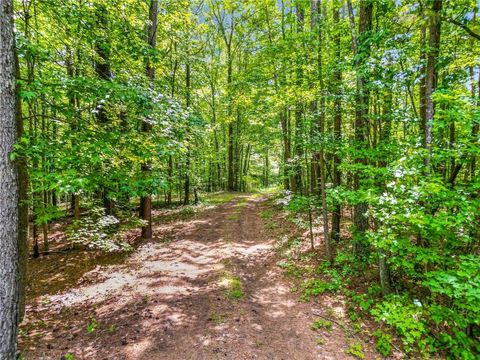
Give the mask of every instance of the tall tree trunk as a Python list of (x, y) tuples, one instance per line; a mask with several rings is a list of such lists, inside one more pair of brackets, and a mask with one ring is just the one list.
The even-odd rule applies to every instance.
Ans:
[(214, 93), (216, 92), (215, 81), (212, 74), (210, 81), (211, 99), (212, 117), (213, 139), (214, 155), (213, 166), (212, 187), (213, 191), (217, 190), (220, 184), (221, 170), (220, 166), (219, 151), (219, 146), (217, 124), (216, 94)]
[[(478, 81), (476, 84), (474, 74), (473, 67), (471, 67), (471, 81), (472, 95), (472, 99), (475, 103), (477, 107), (480, 106), (480, 71), (478, 77)], [(472, 126), (471, 132), (471, 136), (472, 142), (477, 141), (477, 138), (480, 124), (478, 120), (474, 118), (474, 122)], [(476, 171), (476, 157), (473, 153), (470, 163), (470, 177), (472, 181), (475, 179)], [(476, 93), (476, 89), (478, 90), (478, 94)]]
[(423, 146), (426, 146), (425, 142), (426, 120), (426, 49), (426, 27), (424, 24), (421, 29), (420, 38), (420, 45), (421, 49), (420, 52), (421, 76), (419, 90), (419, 106), (420, 126), (423, 142)]
[[(301, 162), (303, 158), (303, 123), (304, 103), (298, 98), (295, 107), (295, 143), (294, 148), (293, 181), (291, 185), (293, 192), (301, 193), (303, 189), (302, 176), (302, 169)], [(297, 33), (302, 35), (304, 28), (304, 9), (302, 8), (302, 4), (297, 3), (295, 7), (296, 15)], [(303, 54), (300, 54), (297, 59), (296, 70), (297, 68), (296, 80), (297, 90), (301, 90), (303, 76), (302, 63)], [(303, 38), (301, 41), (301, 51), (303, 52)]]
[(18, 228), (21, 223), (19, 208), (18, 208), (20, 196), (18, 172), (18, 165), (14, 163), (10, 157), (17, 139), (17, 112), (15, 77), (16, 73), (13, 22), (13, 4), (11, 0), (0, 0), (0, 69), (0, 131), (0, 262), (0, 359), (16, 359), (16, 343), (17, 327), (19, 320), (20, 271), (19, 258), (19, 236), (22, 229)]
[[(173, 180), (174, 162), (173, 155), (170, 154), (168, 157), (167, 166), (167, 171), (168, 187), (166, 193), (166, 204), (171, 206), (172, 202), (172, 197), (174, 178)], [(171, 60), (172, 65), (171, 66), (171, 82), (170, 80), (171, 88), (171, 96), (174, 97), (176, 89), (176, 75), (178, 67), (178, 59), (176, 58)], [(172, 47), (171, 56), (175, 53), (177, 48), (176, 43), (174, 43)]]
[[(190, 171), (191, 159), (190, 144), (187, 144), (187, 148), (185, 168), (184, 194), (184, 200), (183, 204), (187, 206), (190, 202)], [(186, 67), (186, 106), (188, 110), (191, 104), (191, 99), (190, 95), (191, 89), (191, 69), (190, 64), (191, 63), (187, 62)], [(189, 135), (187, 132), (187, 138)], [(188, 137), (186, 141), (189, 141)]]
[[(97, 76), (104, 81), (111, 81), (112, 73), (111, 75), (110, 58), (110, 45), (108, 44), (107, 35), (109, 33), (108, 24), (108, 20), (105, 15), (106, 10), (104, 5), (98, 4), (96, 10), (96, 16), (97, 28), (102, 35), (97, 38), (95, 49), (98, 56), (98, 61), (95, 62), (94, 66)], [(102, 190), (102, 200), (106, 215), (111, 215), (113, 212), (113, 202), (108, 194), (109, 190), (108, 186), (104, 186)], [(100, 106), (97, 115), (97, 119), (100, 124), (106, 125), (108, 121), (107, 113), (104, 106)]]
[(269, 151), (267, 147), (265, 154), (264, 171), (264, 181), (263, 183), (264, 187), (268, 188), (269, 186), (270, 165), (269, 156)]
[[(151, 193), (152, 189), (149, 188), (146, 195), (142, 196), (140, 200), (140, 212), (141, 218), (147, 223), (142, 228), (142, 237), (147, 239), (152, 237), (152, 202)], [(149, 10), (149, 22), (147, 30), (147, 42), (151, 49), (155, 49), (156, 47), (157, 24), (158, 10), (158, 0), (151, 0)], [(151, 59), (147, 59), (146, 64), (146, 74), (150, 82), (150, 86), (153, 90), (154, 86), (155, 74), (155, 69), (150, 60)], [(142, 132), (147, 134), (152, 131), (152, 126), (151, 122), (147, 120), (142, 122)], [(151, 171), (151, 162), (149, 161), (143, 164), (141, 169), (147, 178)]]
[[(342, 111), (341, 88), (342, 74), (341, 61), (341, 33), (337, 29), (334, 34), (335, 57), (336, 63), (333, 71), (334, 93), (334, 108), (333, 131), (335, 146), (335, 152), (333, 158), (333, 188), (336, 189), (341, 185), (341, 175), (340, 168), (341, 160), (338, 153), (341, 147), (341, 140), (342, 136), (341, 132), (342, 122)], [(338, 241), (340, 238), (341, 207), (339, 203), (336, 202), (332, 213), (332, 230), (331, 237), (333, 241)], [(335, 29), (339, 28), (340, 18), (340, 12), (338, 2), (334, 3), (333, 16), (333, 20)]]
[(284, 166), (283, 170), (283, 174), (284, 190), (291, 190), (290, 172), (291, 160), (291, 153), (290, 124), (287, 110), (283, 108), (280, 112), (280, 119), (282, 131), (283, 149), (283, 162)]
[[(18, 172), (18, 185), (19, 193), (18, 214), (19, 218), (18, 229), (18, 243), (19, 265), (19, 274), (18, 278), (19, 282), (19, 322), (22, 322), (25, 312), (25, 292), (27, 276), (28, 244), (29, 213), (28, 196), (28, 188), (29, 184), (28, 179), (27, 162), (26, 157), (22, 155), (17, 158)], [(17, 85), (16, 108), (17, 140), (21, 138), (24, 131), (21, 102), (18, 94), (20, 89)], [(19, 78), (19, 71), (18, 58), (15, 54), (16, 70), (16, 77)]]
[(326, 172), (325, 149), (325, 122), (326, 102), (325, 98), (326, 92), (323, 76), (323, 59), (322, 55), (323, 49), (323, 32), (322, 34), (323, 20), (324, 16), (322, 14), (321, 4), (319, 2), (317, 12), (318, 10), (319, 17), (322, 21), (318, 29), (318, 66), (319, 82), (321, 94), (320, 94), (319, 132), (322, 140), (321, 145), (321, 150), (319, 155), (320, 177), (321, 196), (322, 202), (323, 226), (324, 239), (327, 259), (332, 263), (334, 259), (334, 245), (331, 240), (330, 236), (329, 227), (327, 203), (326, 190)]
[(233, 114), (232, 103), (233, 101), (231, 93), (232, 79), (232, 59), (231, 50), (228, 44), (227, 55), (227, 75), (228, 107), (228, 114), (229, 119), (228, 128), (228, 160), (227, 177), (228, 191), (235, 191), (235, 177), (234, 170), (235, 166), (234, 151), (235, 140), (234, 129), (234, 123), (232, 119)]
[[(355, 31), (355, 27), (353, 22), (354, 16), (352, 8), (351, 0), (347, 0), (349, 10), (352, 32), (352, 42), (356, 57), (356, 72), (357, 82), (356, 99), (355, 122), (354, 136), (355, 140), (355, 145), (360, 151), (367, 146), (367, 122), (369, 110), (369, 91), (366, 85), (365, 67), (368, 61), (370, 54), (370, 46), (367, 40), (365, 41), (372, 29), (373, 2), (369, 0), (361, 0), (359, 11), (359, 23), (358, 40)], [(355, 229), (354, 242), (354, 252), (357, 257), (363, 257), (367, 249), (363, 238), (365, 232), (368, 228), (368, 218), (366, 214), (369, 206), (364, 202), (360, 202), (354, 206), (354, 225)], [(354, 172), (353, 185), (355, 191), (361, 190), (361, 184), (362, 174), (358, 169)], [(366, 164), (366, 158), (358, 154), (354, 162), (360, 166)]]
[(436, 89), (437, 85), (437, 75), (436, 66), (440, 48), (441, 13), (442, 7), (442, 0), (433, 0), (432, 8), (429, 18), (429, 42), (427, 54), (427, 61), (425, 83), (425, 97), (426, 101), (425, 108), (426, 115), (425, 132), (425, 148), (427, 152), (425, 160), (425, 166), (430, 173), (432, 150), (432, 136), (434, 112), (434, 105), (432, 97), (433, 93)]
[[(73, 91), (69, 91), (67, 95), (68, 95), (70, 110), (73, 115), (69, 122), (71, 122), (70, 129), (73, 135), (75, 134), (78, 128), (78, 116), (76, 106), (77, 100)], [(67, 56), (66, 65), (67, 74), (70, 79), (73, 80), (75, 76), (74, 63), (74, 54), (71, 48), (67, 46), (66, 49)], [(72, 193), (71, 204), (71, 210), (74, 216), (75, 221), (80, 219), (80, 194), (78, 191)], [(76, 137), (72, 135), (71, 140), (72, 149), (75, 147), (75, 143)]]

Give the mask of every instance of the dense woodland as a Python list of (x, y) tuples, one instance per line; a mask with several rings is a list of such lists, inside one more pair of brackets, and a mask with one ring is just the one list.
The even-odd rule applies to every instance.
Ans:
[[(285, 206), (322, 227), (323, 247), (314, 249), (346, 278), (357, 277), (367, 269), (375, 273), (378, 290), (360, 296), (360, 304), (371, 317), (389, 326), (402, 340), (403, 350), (424, 356), (473, 359), (480, 355), (480, 168), (480, 4), (473, 0), (222, 0), (90, 0), (0, 0), (0, 92), (0, 137), (2, 144), (1, 211), (18, 199), (17, 217), (2, 217), (2, 228), (13, 219), (20, 222), (18, 255), (10, 231), (0, 231), (2, 246), (10, 243), (11, 251), (1, 255), (2, 277), (19, 263), (20, 284), (25, 276), (25, 256), (39, 258), (50, 251), (49, 228), (52, 223), (70, 218), (65, 231), (72, 247), (99, 248), (105, 251), (127, 251), (129, 246), (104, 229), (114, 226), (141, 230), (142, 238), (152, 237), (152, 208), (196, 204), (211, 192), (227, 191), (250, 192), (276, 186)], [(0, 346), (2, 359), (13, 358), (15, 335), (5, 329), (18, 317), (6, 314), (8, 289), (16, 289), (6, 282), (0, 286), (2, 300)], [(13, 36), (18, 60), (16, 110), (9, 94), (8, 75), (13, 73)], [(11, 298), (23, 312), (24, 297), (21, 288)], [(17, 180), (3, 175), (16, 165)], [(19, 128), (18, 137), (13, 140), (14, 124)], [(5, 120), (16, 111), (16, 122)], [(20, 189), (10, 196), (15, 182)]]

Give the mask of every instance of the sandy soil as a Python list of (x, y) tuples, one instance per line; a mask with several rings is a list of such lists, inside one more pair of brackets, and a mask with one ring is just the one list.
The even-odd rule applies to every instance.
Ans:
[[(75, 286), (56, 294), (40, 296), (30, 301), (19, 340), (22, 353), (26, 359), (60, 359), (70, 352), (77, 359), (197, 359), (353, 359), (344, 352), (350, 346), (343, 329), (335, 324), (331, 331), (315, 332), (309, 328), (315, 318), (313, 304), (298, 302), (298, 295), (290, 291), (291, 286), (276, 264), (278, 259), (274, 250), (275, 240), (266, 229), (259, 213), (266, 198), (255, 196), (240, 196), (233, 201), (204, 211), (193, 219), (155, 226), (153, 240), (137, 248), (133, 254), (120, 263), (98, 266), (81, 277)], [(341, 300), (334, 298), (323, 306), (342, 311)], [(320, 336), (323, 340), (321, 346), (316, 342)], [(374, 358), (373, 353), (367, 353), (367, 358)]]

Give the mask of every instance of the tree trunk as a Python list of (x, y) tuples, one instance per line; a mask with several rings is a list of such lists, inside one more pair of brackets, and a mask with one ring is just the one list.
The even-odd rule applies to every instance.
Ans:
[[(152, 237), (152, 202), (151, 193), (152, 189), (149, 188), (146, 195), (142, 196), (140, 200), (140, 210), (139, 210), (141, 217), (146, 223), (142, 228), (142, 237), (148, 239)], [(157, 23), (158, 7), (158, 0), (151, 0), (149, 10), (149, 24), (147, 30), (147, 43), (152, 49), (156, 48)], [(146, 66), (146, 74), (150, 82), (150, 86), (153, 90), (154, 86), (155, 74), (155, 69), (151, 63), (150, 59), (147, 59)], [(143, 164), (141, 170), (147, 178), (151, 172), (151, 162), (149, 161)], [(142, 132), (148, 134), (152, 129), (152, 125), (148, 120), (142, 122)]]
[(228, 107), (228, 114), (229, 119), (228, 128), (228, 155), (227, 182), (229, 191), (235, 191), (235, 177), (234, 170), (235, 166), (234, 161), (234, 124), (232, 120), (233, 110), (232, 111), (233, 102), (231, 93), (232, 79), (232, 56), (231, 54), (230, 43), (227, 42), (227, 75)]
[[(185, 168), (184, 194), (184, 200), (183, 204), (187, 206), (190, 202), (190, 169), (191, 161), (190, 144), (187, 143), (187, 148)], [(190, 107), (191, 103), (190, 93), (191, 89), (191, 78), (190, 63), (187, 62), (186, 67), (186, 106), (187, 110)], [(186, 141), (189, 141), (188, 137)], [(189, 135), (187, 133), (187, 138)]]
[(441, 20), (442, 0), (433, 0), (432, 9), (429, 20), (429, 42), (427, 54), (427, 60), (425, 84), (425, 97), (426, 101), (425, 108), (426, 115), (425, 132), (425, 148), (427, 152), (425, 160), (425, 165), (429, 173), (430, 171), (431, 160), (432, 152), (432, 135), (434, 111), (434, 104), (432, 98), (433, 93), (436, 89), (437, 83), (437, 73), (436, 69), (437, 59), (439, 54), (440, 40)]
[[(304, 103), (298, 98), (295, 108), (295, 136), (294, 157), (293, 172), (294, 170), (292, 186), (291, 190), (297, 193), (301, 193), (303, 189), (302, 174), (302, 169), (301, 162), (303, 158), (303, 121)], [(297, 33), (299, 34), (303, 33), (304, 21), (304, 11), (301, 4), (296, 4), (296, 13)], [(301, 90), (303, 74), (301, 61), (302, 55), (297, 58), (297, 64), (296, 85)], [(303, 39), (302, 41), (302, 53), (303, 51)]]
[(420, 125), (420, 129), (422, 134), (423, 144), (424, 148), (426, 146), (425, 141), (426, 119), (426, 57), (426, 26), (422, 26), (420, 36), (420, 44), (421, 48), (420, 55), (420, 61), (421, 67), (420, 72), (422, 76), (420, 80), (419, 93), (419, 107)]
[[(473, 66), (471, 69), (471, 75), (472, 99), (474, 100), (477, 107), (480, 106), (480, 72), (478, 75), (478, 79), (477, 86), (475, 86), (475, 79), (473, 70)], [(474, 119), (474, 123), (471, 130), (471, 136), (472, 142), (477, 141), (478, 131), (479, 133), (479, 128), (480, 122), (476, 119)], [(476, 157), (473, 153), (470, 163), (470, 177), (473, 182), (476, 175)], [(477, 95), (475, 89), (479, 90)]]
[(16, 359), (16, 343), (17, 327), (19, 320), (20, 271), (19, 260), (19, 236), (23, 230), (18, 227), (21, 223), (18, 205), (20, 196), (18, 172), (18, 167), (12, 160), (10, 156), (17, 139), (16, 95), (15, 76), (16, 72), (13, 21), (13, 5), (11, 0), (0, 0), (0, 66), (2, 70), (0, 74), (0, 202), (0, 299), (0, 359)]
[[(110, 60), (110, 46), (107, 41), (106, 37), (109, 32), (108, 26), (108, 21), (105, 16), (106, 10), (104, 5), (99, 4), (96, 11), (97, 28), (102, 35), (98, 37), (95, 43), (95, 50), (100, 60), (94, 63), (95, 72), (99, 78), (105, 81), (111, 81), (112, 73), (111, 75)], [(101, 193), (106, 215), (111, 215), (113, 212), (113, 203), (108, 194), (109, 190), (107, 186), (104, 186)], [(108, 121), (107, 113), (104, 106), (100, 106), (98, 110), (97, 117), (98, 123), (105, 125)]]
[[(356, 75), (357, 79), (356, 102), (354, 138), (355, 138), (355, 145), (360, 151), (367, 146), (367, 123), (369, 108), (369, 91), (366, 85), (367, 80), (364, 73), (364, 68), (368, 61), (370, 53), (370, 45), (364, 41), (372, 29), (373, 2), (366, 0), (361, 0), (359, 12), (359, 26), (358, 41), (355, 31), (355, 25), (351, 24), (352, 32), (352, 42), (356, 57)], [(360, 202), (354, 206), (354, 225), (355, 229), (354, 240), (354, 252), (357, 257), (363, 257), (367, 249), (363, 239), (365, 231), (368, 229), (368, 218), (366, 214), (369, 206), (364, 202)], [(361, 181), (362, 175), (358, 169), (354, 172), (353, 187), (355, 191), (361, 190)], [(366, 164), (366, 158), (357, 156), (354, 162), (360, 166)], [(351, 23), (353, 23), (353, 16), (351, 1), (348, 0), (348, 4)], [(363, 42), (362, 48), (358, 45)]]
[[(333, 108), (334, 106), (333, 132), (335, 144), (335, 152), (333, 158), (333, 189), (338, 188), (341, 184), (341, 175), (340, 168), (341, 160), (338, 153), (341, 147), (341, 140), (342, 112), (341, 89), (342, 74), (341, 61), (341, 33), (337, 30), (334, 35), (335, 53), (336, 64), (333, 71), (334, 93), (335, 94)], [(340, 237), (341, 209), (340, 204), (336, 203), (332, 213), (332, 231), (331, 235), (332, 241), (338, 241)], [(338, 30), (340, 19), (340, 12), (337, 2), (334, 7), (333, 14), (334, 28)]]
[[(27, 161), (25, 156), (21, 156), (17, 158), (18, 172), (19, 201), (18, 206), (19, 215), (18, 234), (19, 269), (19, 323), (23, 320), (25, 309), (25, 291), (27, 275), (28, 245), (29, 212), (28, 197), (28, 180)], [(23, 134), (23, 123), (21, 102), (18, 95), (19, 89), (17, 86), (16, 108), (17, 139), (21, 138)], [(18, 58), (15, 54), (16, 70), (16, 77), (19, 78), (19, 73)]]
[(280, 119), (282, 131), (283, 147), (283, 158), (284, 168), (283, 174), (284, 190), (291, 190), (290, 173), (291, 151), (290, 130), (290, 126), (287, 110), (282, 110), (280, 113)]

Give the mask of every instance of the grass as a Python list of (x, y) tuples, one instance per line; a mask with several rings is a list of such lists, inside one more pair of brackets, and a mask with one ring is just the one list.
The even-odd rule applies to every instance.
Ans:
[(239, 214), (235, 212), (236, 213), (233, 213), (227, 216), (226, 219), (229, 220), (238, 220), (239, 218)]
[(363, 351), (363, 347), (361, 343), (359, 342), (355, 342), (350, 345), (350, 346), (346, 351), (346, 353), (351, 355), (359, 359), (365, 359), (365, 355)]
[(243, 287), (240, 279), (236, 277), (230, 275), (226, 275), (220, 279), (220, 285), (225, 288), (225, 294), (227, 298), (234, 300), (238, 300), (244, 297)]
[(211, 205), (218, 205), (229, 202), (233, 200), (239, 196), (239, 194), (237, 193), (225, 192), (219, 192), (217, 193), (209, 194), (205, 196), (202, 200), (202, 201)]
[(213, 322), (217, 325), (220, 325), (224, 323), (225, 321), (225, 315), (223, 315), (215, 312), (211, 314), (208, 319), (209, 320)]
[(333, 325), (331, 321), (323, 319), (317, 319), (312, 323), (311, 328), (313, 330), (318, 330), (322, 329), (331, 330), (332, 326)]
[(260, 216), (262, 219), (267, 220), (272, 219), (272, 218), (274, 214), (273, 210), (269, 209), (266, 209), (260, 212)]

